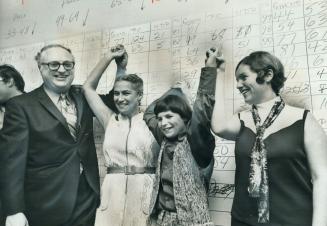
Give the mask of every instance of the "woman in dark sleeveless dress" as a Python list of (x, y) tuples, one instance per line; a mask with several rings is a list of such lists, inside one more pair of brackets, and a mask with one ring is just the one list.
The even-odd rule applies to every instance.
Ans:
[(235, 159), (236, 163), (235, 182), (235, 194), (232, 209), (232, 226), (316, 226), (327, 226), (327, 139), (324, 131), (309, 111), (287, 105), (279, 95), (286, 79), (284, 75), (284, 69), (279, 59), (267, 52), (260, 51), (252, 53), (240, 61), (236, 68), (235, 74), (237, 83), (237, 88), (243, 96), (245, 102), (251, 106), (249, 110), (245, 110), (229, 118), (226, 114), (224, 100), (224, 59), (218, 52), (210, 50), (208, 54), (217, 56), (217, 62), (221, 64), (218, 71), (216, 90), (216, 102), (212, 119), (212, 129), (214, 133), (223, 138), (235, 141)]

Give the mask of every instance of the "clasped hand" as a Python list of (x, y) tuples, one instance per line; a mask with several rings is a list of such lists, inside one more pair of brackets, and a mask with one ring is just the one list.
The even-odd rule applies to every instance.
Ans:
[(225, 70), (225, 62), (224, 57), (221, 51), (221, 47), (219, 48), (217, 48), (213, 47), (206, 51), (205, 67), (216, 67), (223, 71)]
[(115, 60), (118, 68), (122, 69), (126, 69), (126, 68), (128, 61), (128, 55), (123, 45), (121, 44), (119, 44), (111, 48), (110, 49), (110, 53), (109, 53), (111, 58)]

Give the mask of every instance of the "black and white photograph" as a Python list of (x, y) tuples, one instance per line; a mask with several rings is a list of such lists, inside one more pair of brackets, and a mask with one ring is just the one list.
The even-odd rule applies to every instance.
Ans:
[(327, 226), (327, 0), (0, 0), (0, 226)]

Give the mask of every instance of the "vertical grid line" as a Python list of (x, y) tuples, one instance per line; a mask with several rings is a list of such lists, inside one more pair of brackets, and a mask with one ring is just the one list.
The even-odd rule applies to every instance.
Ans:
[(304, 8), (305, 6), (305, 0), (302, 0), (302, 6), (303, 20), (304, 34), (305, 34), (304, 38), (305, 38), (306, 57), (307, 65), (308, 81), (310, 86), (310, 95), (311, 107), (312, 113), (314, 112), (313, 105), (312, 89), (311, 82), (310, 73), (309, 62), (308, 47), (307, 38), (307, 34), (305, 22), (306, 21), (305, 18)]

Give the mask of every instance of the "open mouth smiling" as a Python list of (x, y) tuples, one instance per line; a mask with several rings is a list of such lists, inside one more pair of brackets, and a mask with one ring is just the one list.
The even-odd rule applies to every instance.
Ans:
[(57, 74), (53, 76), (58, 79), (65, 79), (70, 76), (68, 75), (63, 75)]
[(164, 127), (166, 128), (162, 128), (162, 131), (166, 133), (171, 132), (169, 131), (173, 128), (171, 127)]
[(239, 89), (239, 90), (242, 95), (247, 95), (245, 94), (250, 91), (249, 90), (248, 88), (241, 88), (243, 89)]

